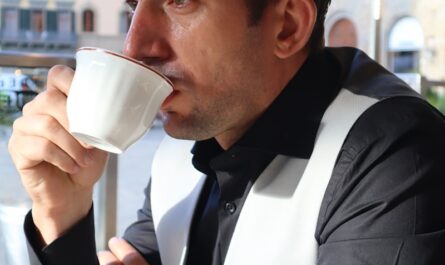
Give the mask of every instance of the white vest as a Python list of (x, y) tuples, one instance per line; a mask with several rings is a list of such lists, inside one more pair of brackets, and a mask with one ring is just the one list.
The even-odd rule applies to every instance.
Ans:
[[(354, 94), (343, 88), (325, 112), (318, 131), (312, 155), (309, 160), (278, 155), (257, 179), (250, 191), (244, 204), (234, 231), (224, 265), (269, 265), (273, 264), (286, 265), (300, 264), (305, 265), (315, 265), (317, 260), (318, 244), (315, 238), (316, 225), (322, 200), (333, 170), (337, 156), (350, 129), (363, 112), (379, 100)], [(190, 152), (194, 142), (177, 140), (167, 137), (161, 144), (155, 156), (152, 168), (151, 199), (152, 212), (161, 258), (163, 265), (183, 265), (185, 260), (190, 227), (195, 207), (206, 177), (191, 165), (192, 156)]]

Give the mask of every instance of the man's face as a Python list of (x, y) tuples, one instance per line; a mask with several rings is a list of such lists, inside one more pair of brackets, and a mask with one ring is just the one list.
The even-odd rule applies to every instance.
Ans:
[(272, 58), (271, 47), (270, 27), (264, 20), (258, 27), (249, 27), (248, 11), (243, 0), (227, 0), (223, 1), (207, 0), (140, 0), (133, 3), (137, 4), (125, 46), (125, 53), (154, 67), (171, 79), (174, 85), (175, 92), (163, 103), (161, 110), (164, 116), (164, 125), (167, 133), (176, 138), (200, 140), (227, 134), (242, 134), (270, 103), (272, 95), (267, 87), (271, 84), (266, 79)]

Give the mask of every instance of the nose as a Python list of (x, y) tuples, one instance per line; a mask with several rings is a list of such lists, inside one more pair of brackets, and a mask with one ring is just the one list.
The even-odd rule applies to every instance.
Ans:
[(140, 1), (140, 3), (135, 10), (130, 27), (125, 40), (123, 52), (124, 54), (137, 60), (142, 61), (149, 65), (156, 65), (161, 64), (169, 60), (172, 56), (172, 50), (168, 42), (168, 25), (166, 25), (167, 21), (164, 16), (163, 12), (147, 3), (153, 2), (155, 1)]

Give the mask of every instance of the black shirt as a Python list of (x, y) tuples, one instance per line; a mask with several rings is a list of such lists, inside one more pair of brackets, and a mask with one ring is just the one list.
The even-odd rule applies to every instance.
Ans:
[[(397, 97), (380, 102), (365, 112), (352, 128), (340, 152), (321, 206), (315, 237), (320, 245), (318, 264), (440, 264), (444, 262), (445, 236), (445, 169), (445, 125), (444, 118), (423, 100), (413, 97)], [(385, 94), (411, 94), (404, 85), (360, 52), (353, 49), (326, 49), (321, 53), (311, 56), (274, 102), (241, 139), (227, 151), (223, 151), (213, 139), (196, 143), (193, 149), (193, 165), (208, 176), (196, 208), (191, 230), (187, 264), (223, 264), (236, 222), (250, 188), (255, 180), (277, 154), (301, 158), (310, 158), (315, 138), (323, 113), (342, 87), (355, 91), (355, 86), (369, 79), (367, 95), (380, 98)], [(96, 260), (92, 256), (84, 258), (82, 263), (70, 263), (68, 249), (85, 249), (84, 241), (92, 241), (94, 237), (91, 231), (92, 210), (89, 216), (64, 236), (42, 250), (36, 249), (32, 236), (34, 232), (30, 215), (25, 225), (28, 239), (44, 264), (95, 264)], [(124, 237), (141, 252), (151, 265), (161, 265), (151, 215), (150, 185), (146, 190), (146, 200), (138, 215), (138, 221), (127, 229)], [(81, 240), (72, 235), (74, 231), (85, 234), (85, 239)], [(60, 258), (60, 252), (68, 255), (63, 262)]]

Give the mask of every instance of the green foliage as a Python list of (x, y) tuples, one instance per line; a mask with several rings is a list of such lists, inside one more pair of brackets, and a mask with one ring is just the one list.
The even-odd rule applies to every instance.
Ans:
[(13, 122), (10, 115), (3, 109), (0, 109), (0, 125), (6, 125), (11, 126)]
[(444, 114), (445, 114), (445, 94), (441, 93), (439, 93), (439, 90), (435, 89), (428, 89), (427, 92), (426, 96), (429, 103), (436, 107), (436, 108)]
[(9, 112), (8, 113), (8, 108), (6, 100), (2, 100), (8, 95), (6, 95), (0, 91), (0, 125), (12, 125), (13, 121)]

